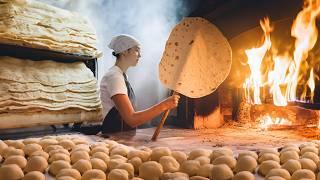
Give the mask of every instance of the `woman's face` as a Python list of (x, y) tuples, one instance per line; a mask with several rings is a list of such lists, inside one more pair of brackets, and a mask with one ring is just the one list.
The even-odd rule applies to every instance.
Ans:
[(131, 48), (127, 51), (125, 58), (127, 58), (124, 60), (128, 62), (130, 66), (136, 66), (138, 62), (140, 57), (141, 57), (140, 51), (140, 47), (136, 46)]

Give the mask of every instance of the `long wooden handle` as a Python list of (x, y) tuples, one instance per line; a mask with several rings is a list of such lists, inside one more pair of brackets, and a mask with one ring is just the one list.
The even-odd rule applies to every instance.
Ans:
[(162, 127), (165, 122), (168, 115), (170, 111), (171, 110), (166, 110), (163, 115), (161, 119), (161, 121), (154, 133), (151, 140), (154, 141), (156, 141)]
[[(166, 110), (162, 116), (160, 123), (154, 133), (151, 140), (154, 141), (156, 141), (161, 129), (163, 126), (165, 122), (167, 117), (168, 117), (170, 110)], [(174, 91), (173, 90), (172, 95), (174, 95), (177, 93)]]

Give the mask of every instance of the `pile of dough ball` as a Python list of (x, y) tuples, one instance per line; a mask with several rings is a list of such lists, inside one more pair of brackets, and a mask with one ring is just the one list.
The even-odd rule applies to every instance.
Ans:
[(187, 153), (182, 151), (174, 151), (167, 147), (161, 147), (149, 148), (144, 146), (132, 147), (121, 144), (115, 141), (106, 139), (98, 142), (92, 142), (83, 137), (68, 135), (60, 136), (47, 136), (40, 138), (32, 138), (21, 140), (12, 140), (0, 141), (0, 179), (44, 180), (46, 172), (57, 180), (71, 179), (72, 180), (88, 180), (92, 179), (111, 180), (139, 180), (143, 179), (152, 180), (164, 180), (175, 179), (188, 180), (230, 179), (237, 180), (253, 180), (258, 176), (263, 177), (268, 180), (277, 179), (294, 180), (303, 178), (312, 179), (320, 179), (320, 175), (319, 170), (320, 166), (319, 153), (320, 144), (316, 141), (297, 145), (288, 144), (278, 149), (274, 148), (262, 149), (255, 151), (244, 150), (240, 151), (234, 151), (227, 147), (208, 149), (199, 148), (194, 149)]

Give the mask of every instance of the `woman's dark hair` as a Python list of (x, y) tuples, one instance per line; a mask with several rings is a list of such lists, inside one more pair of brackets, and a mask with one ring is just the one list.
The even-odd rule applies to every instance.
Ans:
[(113, 53), (111, 54), (117, 58), (119, 58), (120, 54), (118, 53), (117, 55), (115, 52), (111, 52)]

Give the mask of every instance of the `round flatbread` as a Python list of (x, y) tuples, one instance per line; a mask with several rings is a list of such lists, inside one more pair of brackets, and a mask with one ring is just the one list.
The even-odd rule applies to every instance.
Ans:
[(230, 71), (232, 61), (231, 54), (231, 48), (227, 40), (215, 25), (204, 19), (199, 17), (189, 17), (184, 19), (178, 24), (173, 29), (168, 40), (167, 39), (165, 50), (159, 66), (159, 74), (161, 82), (168, 88), (176, 91), (186, 96), (193, 98), (197, 98), (205, 96), (215, 91), (220, 84), (225, 80)]

